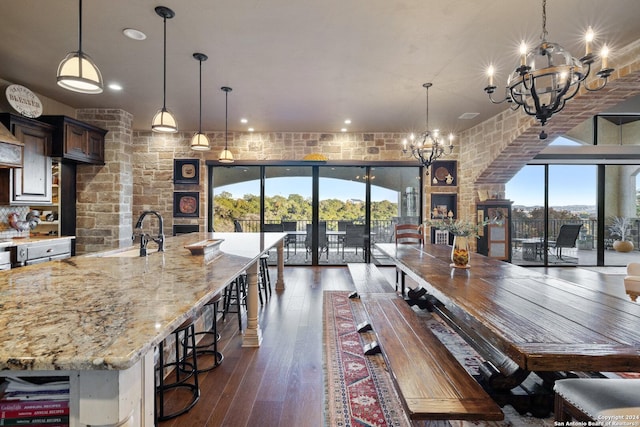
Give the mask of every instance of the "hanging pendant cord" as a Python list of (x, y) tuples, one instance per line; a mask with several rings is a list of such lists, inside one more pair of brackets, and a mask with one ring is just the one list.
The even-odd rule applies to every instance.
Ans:
[(79, 47), (78, 48), (78, 52), (82, 52), (82, 0), (79, 0), (79, 10), (78, 39), (78, 43)]
[(543, 0), (542, 9), (542, 29), (541, 40), (545, 42), (548, 34), (546, 27), (546, 22), (547, 18), (546, 13), (546, 0)]
[(164, 31), (164, 46), (163, 53), (164, 51), (163, 58), (163, 110), (166, 110), (166, 61), (167, 51), (166, 44), (167, 46), (166, 39), (167, 41), (166, 34), (166, 16), (163, 17)]
[(228, 148), (228, 98), (228, 91), (225, 91), (225, 150), (229, 149)]
[(202, 134), (202, 60), (199, 60), (199, 133)]

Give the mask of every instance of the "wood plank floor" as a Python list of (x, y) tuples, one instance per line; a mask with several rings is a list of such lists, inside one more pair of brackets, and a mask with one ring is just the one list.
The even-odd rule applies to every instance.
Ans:
[[(322, 358), (322, 291), (327, 290), (353, 290), (352, 282), (346, 267), (293, 267), (285, 268), (286, 290), (277, 293), (261, 308), (260, 319), (263, 335), (263, 344), (259, 349), (242, 348), (235, 314), (229, 316), (224, 323), (219, 323), (221, 338), (219, 345), (225, 359), (217, 369), (200, 375), (201, 399), (191, 411), (173, 420), (161, 423), (160, 427), (219, 426), (241, 427), (246, 426), (319, 427), (324, 425), (324, 392)], [(621, 276), (611, 276), (575, 268), (549, 268), (538, 271), (594, 287), (621, 296), (625, 295)], [(383, 266), (382, 271), (393, 284), (396, 269)], [(271, 269), (271, 277), (276, 279), (275, 269)], [(177, 395), (171, 403), (175, 403), (181, 399)], [(243, 326), (247, 319), (243, 315)]]
[[(285, 291), (273, 291), (272, 298), (261, 308), (260, 319), (263, 335), (263, 345), (258, 349), (242, 348), (236, 314), (229, 315), (224, 323), (218, 322), (221, 338), (218, 349), (224, 354), (224, 360), (218, 368), (200, 375), (201, 398), (194, 408), (186, 414), (160, 424), (161, 427), (215, 426), (262, 426), (322, 426), (324, 407), (323, 361), (322, 350), (322, 291), (327, 290), (354, 290), (347, 267), (293, 267), (285, 269)], [(272, 281), (276, 276), (276, 269), (271, 269)], [(246, 323), (246, 315), (243, 313), (243, 328)]]

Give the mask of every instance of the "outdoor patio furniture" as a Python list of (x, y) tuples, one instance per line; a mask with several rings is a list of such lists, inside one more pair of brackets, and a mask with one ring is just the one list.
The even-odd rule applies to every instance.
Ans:
[(345, 247), (354, 247), (357, 255), (358, 248), (362, 248), (363, 260), (366, 256), (366, 252), (367, 248), (365, 236), (365, 226), (363, 225), (347, 224), (345, 232), (344, 239), (342, 243), (342, 254), (343, 262), (345, 259)]
[(555, 241), (549, 241), (549, 249), (554, 248), (556, 257), (560, 260), (562, 260), (562, 248), (575, 248), (580, 229), (582, 226), (582, 224), (565, 224), (560, 227), (559, 233)]
[[(318, 248), (319, 252), (318, 257), (319, 260), (323, 252), (326, 253), (327, 261), (329, 257), (328, 248), (328, 241), (326, 227), (326, 222), (323, 221), (318, 224)], [(313, 248), (312, 243), (312, 224), (307, 224), (306, 228), (305, 243), (305, 248), (306, 252), (305, 259), (306, 261)]]

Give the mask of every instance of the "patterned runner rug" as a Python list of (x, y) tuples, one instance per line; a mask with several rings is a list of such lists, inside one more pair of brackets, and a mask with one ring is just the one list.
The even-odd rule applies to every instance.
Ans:
[[(502, 408), (505, 414), (505, 420), (501, 422), (438, 421), (432, 422), (410, 422), (397, 395), (385, 363), (381, 355), (365, 356), (363, 347), (374, 339), (373, 333), (369, 332), (361, 334), (357, 332), (357, 325), (367, 318), (359, 300), (349, 300), (347, 291), (325, 291), (323, 301), (324, 306), (323, 317), (324, 368), (325, 380), (325, 425), (345, 427), (360, 426), (415, 426), (461, 427), (476, 426), (524, 426), (553, 426), (553, 418), (540, 419), (519, 415), (510, 405)], [(470, 374), (477, 375), (482, 358), (445, 324), (425, 312), (417, 312), (425, 317), (425, 322)]]

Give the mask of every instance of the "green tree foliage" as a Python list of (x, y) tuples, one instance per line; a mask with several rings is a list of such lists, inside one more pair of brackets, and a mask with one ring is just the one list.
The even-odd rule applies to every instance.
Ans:
[[(233, 231), (233, 219), (260, 221), (260, 200), (258, 196), (252, 195), (245, 195), (241, 198), (233, 198), (229, 192), (223, 192), (214, 197), (214, 221), (216, 231)], [(286, 198), (280, 195), (265, 198), (265, 222), (291, 221), (310, 221), (312, 215), (311, 198), (307, 199), (297, 194), (291, 194)], [(330, 221), (341, 220), (364, 221), (365, 215), (365, 202), (358, 200), (350, 200), (344, 201), (336, 199), (321, 200), (319, 206), (321, 219)], [(393, 217), (398, 215), (398, 208), (396, 204), (386, 200), (378, 202), (373, 202), (371, 208), (371, 215), (373, 220), (389, 220)]]

